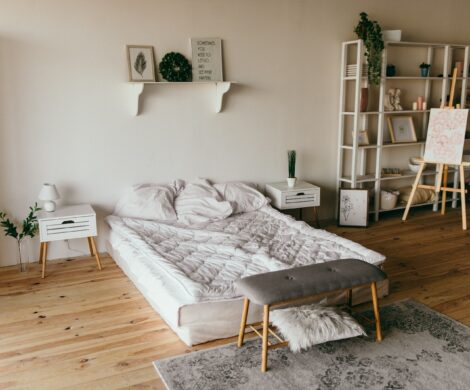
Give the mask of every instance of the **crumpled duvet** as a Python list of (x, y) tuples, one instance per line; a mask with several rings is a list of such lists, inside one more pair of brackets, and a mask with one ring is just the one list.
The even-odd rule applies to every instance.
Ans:
[(234, 215), (223, 220), (208, 222), (202, 224), (189, 226), (174, 222), (160, 222), (113, 216), (107, 217), (107, 222), (116, 234), (124, 239), (111, 243), (125, 254), (135, 257), (135, 261), (144, 263), (139, 272), (156, 274), (161, 279), (171, 279), (171, 285), (177, 287), (179, 295), (183, 293), (188, 303), (234, 298), (238, 296), (232, 283), (239, 278), (254, 274), (345, 258), (357, 258), (377, 265), (386, 260), (384, 256), (353, 242), (323, 230), (314, 229), (304, 222), (300, 222), (275, 210), (268, 205), (256, 211)]

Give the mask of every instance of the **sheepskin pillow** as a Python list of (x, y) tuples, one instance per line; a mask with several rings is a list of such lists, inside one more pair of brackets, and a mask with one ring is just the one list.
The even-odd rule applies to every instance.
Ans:
[(240, 182), (230, 182), (226, 183), (215, 184), (214, 186), (224, 199), (232, 204), (233, 214), (255, 211), (266, 205), (268, 202), (266, 197), (252, 186), (248, 184)]
[(159, 220), (172, 221), (176, 220), (176, 213), (174, 207), (175, 191), (174, 187), (170, 185), (152, 184), (139, 184), (133, 186), (125, 192), (116, 205), (114, 211), (115, 216), (152, 220)]
[(275, 310), (270, 313), (270, 317), (272, 324), (276, 326), (285, 339), (289, 341), (289, 346), (292, 352), (299, 352), (303, 349), (307, 349), (313, 345), (336, 340), (364, 335), (366, 334), (363, 328), (349, 315), (336, 308), (323, 306), (319, 304), (306, 305)]
[(175, 208), (178, 220), (185, 224), (198, 224), (214, 220), (219, 220), (224, 219), (232, 214), (233, 210), (229, 202), (223, 200), (221, 196), (208, 180), (204, 179), (198, 179), (195, 181), (188, 183), (175, 199)]

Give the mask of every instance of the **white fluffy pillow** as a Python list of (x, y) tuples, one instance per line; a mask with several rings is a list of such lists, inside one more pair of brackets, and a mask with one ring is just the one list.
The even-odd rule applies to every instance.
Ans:
[(139, 184), (131, 187), (120, 199), (116, 205), (114, 215), (125, 217), (152, 220), (165, 220), (173, 221), (177, 219), (174, 207), (175, 191), (174, 187), (169, 185), (153, 184)]
[(317, 304), (306, 305), (271, 311), (270, 318), (273, 324), (289, 342), (290, 349), (294, 352), (299, 352), (316, 344), (358, 336), (366, 334), (363, 328), (348, 314), (335, 307), (328, 307)]
[(220, 220), (225, 218), (232, 214), (232, 208), (229, 202), (223, 200), (215, 188), (205, 179), (197, 179), (197, 180), (186, 185), (186, 186), (177, 197), (175, 201), (175, 208), (178, 220), (186, 224), (196, 224), (206, 222), (212, 220)]
[(230, 203), (233, 209), (233, 214), (255, 211), (264, 206), (268, 203), (267, 198), (253, 187), (245, 183), (237, 182), (230, 182), (226, 183), (215, 184), (214, 186), (224, 199)]

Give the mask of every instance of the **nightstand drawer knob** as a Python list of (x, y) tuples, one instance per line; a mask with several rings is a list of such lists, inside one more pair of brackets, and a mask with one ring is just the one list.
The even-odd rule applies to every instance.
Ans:
[(64, 225), (65, 224), (72, 224), (76, 222), (72, 220), (65, 220), (61, 223)]

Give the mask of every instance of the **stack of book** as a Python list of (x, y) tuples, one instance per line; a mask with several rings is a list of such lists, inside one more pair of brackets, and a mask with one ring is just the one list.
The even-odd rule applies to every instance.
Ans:
[[(347, 65), (346, 72), (346, 77), (355, 77), (357, 74), (357, 64), (349, 64), (351, 65)], [(367, 75), (367, 64), (363, 64), (362, 67), (362, 77), (366, 77)]]

